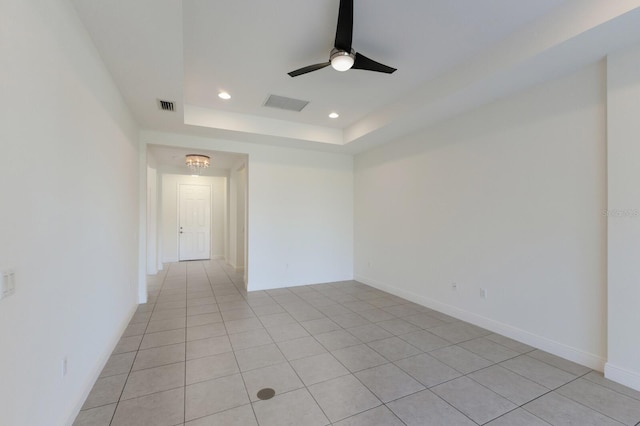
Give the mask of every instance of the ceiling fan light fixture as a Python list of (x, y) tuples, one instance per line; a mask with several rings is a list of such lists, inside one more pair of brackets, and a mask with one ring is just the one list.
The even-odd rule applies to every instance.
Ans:
[(343, 72), (351, 69), (354, 63), (355, 59), (355, 55), (353, 51), (347, 52), (343, 50), (333, 49), (331, 53), (330, 58), (331, 65), (335, 70)]
[(350, 69), (356, 69), (391, 74), (396, 71), (396, 69), (375, 61), (365, 56), (360, 53), (356, 53), (352, 47), (353, 29), (353, 7), (354, 0), (340, 0), (334, 47), (331, 51), (329, 61), (306, 66), (288, 73), (289, 77), (295, 77), (325, 68), (331, 65), (336, 71), (346, 71)]

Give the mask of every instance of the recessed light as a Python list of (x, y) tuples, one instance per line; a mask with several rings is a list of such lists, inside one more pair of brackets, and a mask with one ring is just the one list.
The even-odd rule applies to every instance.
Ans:
[(339, 114), (335, 112), (333, 112), (329, 114), (329, 118), (330, 118), (334, 119), (339, 117)]
[(232, 96), (228, 93), (223, 91), (218, 94), (218, 97), (224, 100), (229, 100), (231, 97)]

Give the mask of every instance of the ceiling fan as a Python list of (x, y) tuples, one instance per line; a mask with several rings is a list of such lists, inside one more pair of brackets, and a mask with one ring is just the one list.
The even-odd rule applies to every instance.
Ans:
[(307, 66), (288, 73), (291, 77), (295, 77), (304, 74), (324, 68), (330, 65), (335, 69), (339, 71), (346, 71), (352, 68), (357, 69), (379, 72), (390, 74), (396, 71), (396, 69), (382, 64), (368, 58), (352, 49), (353, 21), (353, 0), (340, 0), (339, 13), (334, 47), (330, 53), (330, 61)]

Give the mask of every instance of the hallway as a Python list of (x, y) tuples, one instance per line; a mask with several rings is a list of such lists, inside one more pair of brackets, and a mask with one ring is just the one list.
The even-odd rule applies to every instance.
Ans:
[[(354, 281), (246, 293), (241, 275), (221, 261), (197, 261), (171, 264), (163, 273), (149, 279), (149, 302), (138, 309), (86, 401), (73, 426), (100, 425), (207, 426), (216, 425), (367, 425), (486, 425), (497, 426), (535, 425), (640, 425), (640, 393), (603, 379), (602, 374)], [(275, 397), (261, 401), (256, 395), (262, 388), (274, 388)]]

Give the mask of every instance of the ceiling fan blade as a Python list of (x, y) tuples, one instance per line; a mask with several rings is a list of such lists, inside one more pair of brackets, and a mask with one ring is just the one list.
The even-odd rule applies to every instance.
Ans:
[(320, 63), (312, 65), (307, 66), (294, 71), (288, 73), (291, 77), (295, 77), (301, 75), (321, 69), (326, 67), (330, 65), (332, 63), (328, 62), (323, 62), (325, 63)]
[(366, 70), (385, 73), (390, 74), (396, 71), (396, 69), (377, 62), (364, 56), (357, 52), (355, 59), (352, 69), (357, 69)]
[(351, 52), (353, 28), (353, 0), (340, 0), (338, 21), (337, 23), (336, 36), (334, 45), (337, 49), (349, 52)]

